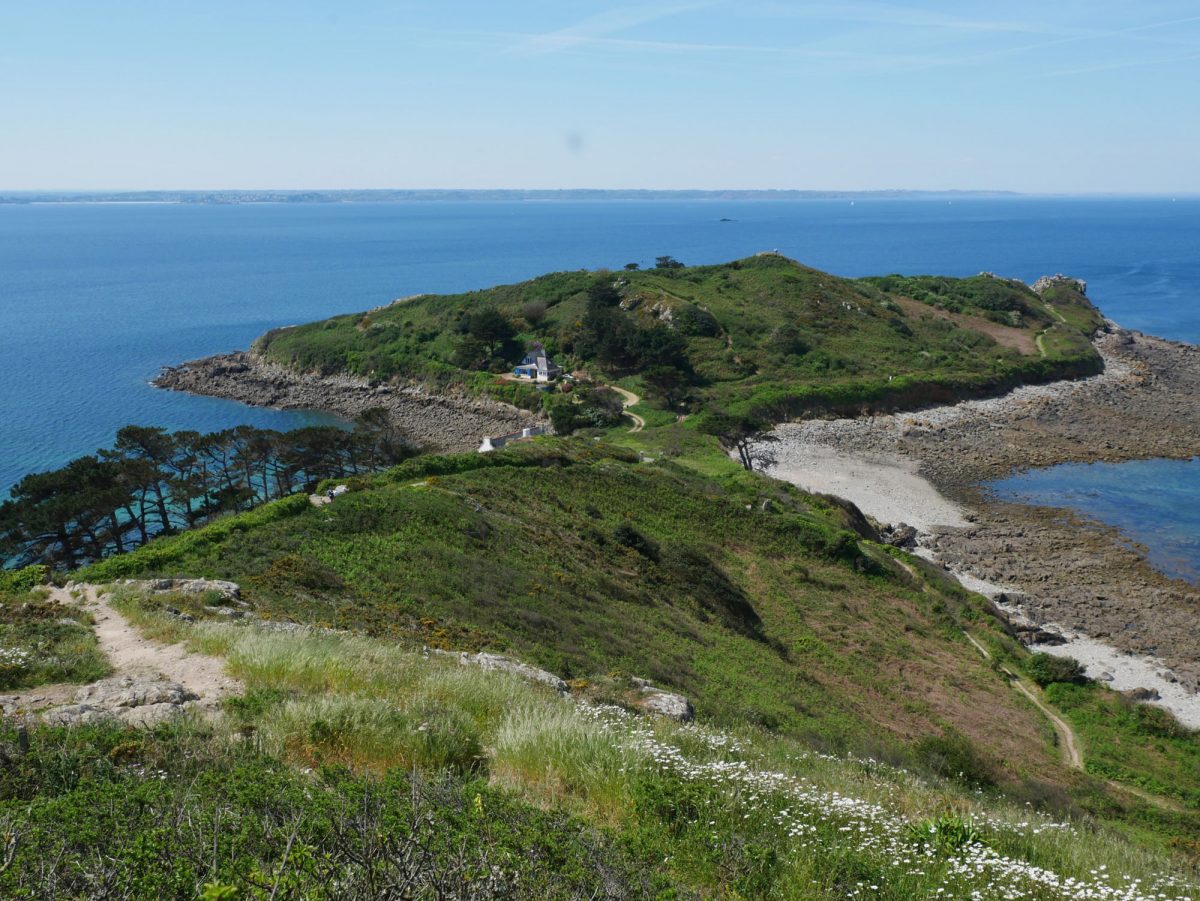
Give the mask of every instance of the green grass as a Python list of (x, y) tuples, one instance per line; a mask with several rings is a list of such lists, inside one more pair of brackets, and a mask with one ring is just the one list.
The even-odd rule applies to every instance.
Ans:
[[(1020, 383), (1091, 374), (1103, 366), (1087, 339), (1101, 318), (1084, 296), (1062, 286), (1053, 289), (1053, 308), (1022, 284), (984, 276), (961, 279), (922, 277), (848, 280), (820, 272), (772, 253), (719, 265), (616, 273), (557, 272), (522, 283), (449, 296), (427, 295), (380, 310), (270, 332), (256, 345), (273, 361), (307, 371), (348, 372), (378, 380), (414, 381), (442, 388), (452, 386), (526, 406), (536, 405), (537, 395), (458, 366), (455, 358), (461, 320), (471, 309), (496, 308), (519, 333), (496, 368), (515, 362), (525, 341), (540, 340), (568, 367), (604, 368), (588, 357), (581, 339), (589, 286), (595, 282), (616, 283), (623, 298), (621, 317), (640, 331), (666, 328), (683, 341), (684, 356), (694, 375), (693, 408), (719, 403), (779, 418), (820, 411), (853, 413), (865, 407), (909, 407), (1002, 390)], [(1030, 344), (1025, 351), (996, 340), (994, 326), (1003, 326)], [(521, 317), (530, 302), (545, 306), (546, 315), (533, 326)], [(637, 385), (651, 407), (662, 400)], [(670, 422), (668, 415), (650, 418), (652, 426)], [(1045, 331), (1039, 354), (1031, 340)], [(610, 378), (637, 374), (608, 370)]]
[[(710, 464), (718, 479), (673, 462), (641, 463), (629, 452), (584, 440), (550, 440), (495, 455), (421, 458), (384, 475), (352, 481), (353, 490), (333, 504), (284, 516), (262, 515), (252, 526), (228, 519), (218, 541), (200, 531), (166, 539), (82, 573), (91, 580), (182, 574), (233, 579), (260, 616), (359, 630), (404, 644), (500, 650), (555, 672), (619, 692), (617, 673), (643, 677), (690, 695), (705, 719), (727, 725), (751, 722), (838, 748), (890, 748), (893, 755), (914, 735), (935, 735), (953, 726), (983, 745), (1000, 743), (1014, 779), (1032, 777), (1053, 766), (1053, 750), (1042, 741), (1037, 713), (1024, 710), (960, 636), (957, 618), (975, 616), (975, 602), (963, 593), (927, 592), (885, 556), (864, 553), (845, 508), (737, 469), (716, 451)], [(1012, 727), (974, 717), (970, 705), (999, 694), (1034, 745), (1006, 738)]]
[[(1104, 785), (1063, 770), (1050, 724), (961, 635), (966, 626), (1000, 659), (1021, 667), (1027, 654), (989, 622), (980, 601), (915, 559), (862, 538), (852, 511), (833, 499), (816, 497), (737, 468), (690, 421), (633, 435), (612, 431), (629, 449), (587, 439), (544, 439), (490, 455), (423, 457), (376, 476), (354, 479), (349, 493), (323, 508), (287, 503), (156, 542), (80, 573), (89, 580), (180, 575), (234, 579), (259, 617), (344, 628), (388, 642), (398, 656), (422, 646), (504, 652), (578, 682), (580, 696), (625, 705), (636, 697), (629, 677), (640, 676), (690, 696), (702, 721), (727, 729), (753, 727), (834, 752), (869, 754), (935, 775), (955, 776), (1057, 810), (1087, 810), (1152, 845), (1197, 826), (1198, 816), (1112, 795)], [(242, 675), (287, 666), (284, 690), (292, 701), (259, 727), (274, 753), (331, 754), (351, 735), (342, 763), (379, 770), (461, 752), (401, 740), (438, 705), (401, 710), (372, 691), (373, 682), (417, 678), (405, 669), (373, 671), (367, 683), (327, 659), (321, 638), (302, 648), (262, 641), (255, 652), (231, 655)], [(1161, 754), (1145, 735), (1136, 739), (1098, 721), (1096, 728), (1122, 749), (1117, 775), (1100, 740), (1090, 757), (1096, 775), (1160, 790)], [(124, 609), (158, 638), (203, 637), (159, 612), (168, 603), (204, 618), (203, 606), (180, 598), (126, 599)], [(491, 720), (462, 745), (460, 767), (494, 736)], [(1173, 764), (1166, 771), (1190, 792), (1200, 780), (1193, 769)], [(367, 697), (349, 706), (311, 699), (326, 691)], [(509, 709), (505, 697), (486, 697), (472, 717)], [(313, 717), (328, 724), (310, 735), (296, 725)], [(219, 642), (205, 651), (229, 653)]]
[[(199, 649), (221, 652), (248, 689), (215, 728), (187, 722), (147, 732), (107, 726), (34, 730), (28, 754), (0, 772), (0, 820), (12, 841), (13, 863), (0, 871), (0, 888), (7, 898), (86, 894), (101, 886), (137, 897), (256, 897), (305, 898), (379, 897), (384, 879), (407, 875), (416, 897), (437, 897), (437, 889), (475, 881), (475, 897), (732, 897), (826, 899), (857, 893), (882, 899), (948, 896), (1075, 898), (1081, 884), (1122, 887), (1134, 880), (1165, 898), (1187, 898), (1186, 869), (1163, 853), (1140, 849), (1085, 817), (1066, 821), (948, 781), (925, 778), (874, 760), (820, 755), (793, 740), (745, 725), (729, 731), (670, 723), (562, 701), (544, 687), (399, 648), (393, 642), (346, 635), (278, 634), (228, 622), (179, 625), (179, 637)], [(930, 841), (928, 823), (962, 823), (963, 841)], [(1077, 881), (1075, 889), (1049, 889), (1044, 871)], [(162, 615), (133, 607), (143, 624)]]
[(0, 691), (29, 688), (51, 683), (87, 683), (106, 676), (110, 671), (109, 665), (99, 648), (92, 630), (90, 617), (84, 611), (46, 602), (40, 591), (18, 592), (0, 590)]
[(1083, 685), (1055, 683), (1047, 687), (1047, 698), (1063, 712), (1083, 739), (1088, 770), (1100, 776), (1131, 784), (1162, 796), (1177, 798), (1193, 810), (1200, 811), (1200, 733), (1181, 726), (1168, 712), (1157, 706), (1138, 703), (1093, 684)]

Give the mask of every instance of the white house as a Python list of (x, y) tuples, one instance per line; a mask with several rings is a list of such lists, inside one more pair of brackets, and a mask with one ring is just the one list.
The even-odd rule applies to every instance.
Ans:
[(548, 355), (544, 347), (539, 342), (530, 346), (523, 360), (514, 368), (513, 373), (517, 378), (523, 378), (545, 383), (552, 382), (562, 375), (562, 369)]

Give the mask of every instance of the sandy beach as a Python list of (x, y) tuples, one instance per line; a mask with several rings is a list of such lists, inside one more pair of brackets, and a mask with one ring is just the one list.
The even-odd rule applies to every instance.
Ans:
[(1188, 457), (1200, 453), (1200, 415), (1193, 400), (1200, 385), (1200, 357), (1194, 348), (1113, 328), (1096, 343), (1106, 359), (1106, 372), (1088, 379), (1021, 388), (1002, 397), (900, 414), (837, 420), (812, 420), (778, 426), (769, 449), (777, 462), (767, 472), (805, 489), (844, 496), (881, 524), (908, 524), (919, 531), (919, 553), (946, 566), (970, 589), (998, 599), (1011, 618), (1062, 636), (1067, 642), (1037, 649), (1079, 658), (1091, 676), (1118, 690), (1152, 689), (1183, 724), (1200, 728), (1200, 631), (1195, 626), (1200, 600), (1197, 587), (1159, 574), (1115, 529), (1051, 509), (998, 502), (978, 486), (981, 481), (1033, 466), (1097, 459), (1117, 461), (1155, 456)]

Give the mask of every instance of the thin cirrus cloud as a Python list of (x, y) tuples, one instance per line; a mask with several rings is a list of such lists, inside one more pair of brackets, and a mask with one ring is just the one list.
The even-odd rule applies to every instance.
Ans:
[[(954, 57), (935, 56), (908, 67), (907, 71), (914, 71), (976, 64), (1061, 47), (1117, 39), (1145, 40), (1148, 36), (1143, 32), (1200, 22), (1200, 16), (1191, 16), (1113, 29), (1099, 30), (1093, 29), (1079, 30), (1044, 40)], [(1190, 54), (1180, 57), (1153, 56), (1116, 63), (1106, 63), (1054, 70), (1026, 73), (1028, 77), (1047, 77), (1103, 71), (1134, 66), (1154, 65), (1192, 58)], [(1167, 39), (1154, 39), (1152, 43), (1198, 47), (1194, 41)]]
[[(593, 15), (574, 25), (549, 32), (526, 36), (523, 41), (511, 48), (511, 53), (535, 55), (559, 52), (582, 46), (602, 43), (613, 35), (637, 27), (679, 15), (703, 10), (720, 5), (716, 0), (683, 4), (655, 5), (622, 8)], [(665, 42), (668, 47), (673, 42)]]
[[(957, 68), (978, 68), (1009, 59), (1092, 42), (1126, 43), (1136, 53), (1138, 46), (1200, 48), (1186, 37), (1156, 32), (1200, 22), (1200, 16), (1185, 16), (1113, 28), (1080, 27), (1059, 22), (1032, 23), (1018, 16), (1012, 19), (974, 18), (929, 10), (867, 2), (823, 3), (729, 3), (718, 0), (700, 2), (623, 7), (592, 15), (575, 24), (542, 33), (492, 32), (486, 39), (503, 43), (501, 54), (532, 57), (589, 50), (645, 56), (683, 54), (736, 54), (765, 57), (751, 65), (760, 71), (796, 63), (833, 65), (843, 76), (881, 76)], [(737, 42), (672, 39), (645, 34), (645, 26), (684, 17), (694, 19), (735, 18), (742, 21), (810, 23), (815, 27), (795, 36), (796, 42)], [(1191, 53), (1164, 56), (1151, 54), (1130, 59), (1062, 66), (1020, 72), (1022, 79), (1070, 75), (1191, 60)], [(909, 33), (911, 50), (901, 54), (889, 49), (899, 28)], [(957, 40), (965, 45), (949, 50), (947, 42)], [(850, 29), (830, 32), (830, 27), (839, 25)]]

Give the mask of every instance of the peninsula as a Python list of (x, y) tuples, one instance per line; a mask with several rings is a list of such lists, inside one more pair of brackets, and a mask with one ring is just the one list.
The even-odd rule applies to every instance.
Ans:
[[(159, 385), (259, 404), (323, 409), (354, 420), (353, 432), (318, 426), (282, 433), (244, 427), (207, 435), (128, 426), (109, 449), (23, 481), (0, 513), (0, 539), (34, 565), (0, 572), (4, 634), (43, 649), (36, 668), (6, 645), (4, 710), (14, 723), (0, 751), (22, 762), (6, 776), (21, 834), (0, 888), (48, 880), (84, 895), (109, 859), (150, 895), (236, 897), (243, 887), (332, 885), (368, 898), (395, 884), (429, 895), (469, 883), (484, 897), (844, 897), (880, 885), (879, 897), (1193, 898), (1200, 785), (1190, 707), (1196, 685), (1192, 588), (1159, 577), (1108, 528), (988, 499), (979, 481), (1016, 468), (1068, 460), (1197, 454), (1197, 352), (1105, 323), (1078, 280), (1056, 275), (1029, 286), (1000, 276), (837, 278), (769, 252), (718, 266), (689, 267), (663, 256), (656, 268), (566, 272), (462, 295), (409, 297), (377, 309), (269, 332), (248, 349), (164, 369)], [(1068, 629), (1159, 660), (1172, 690), (1115, 690), (1072, 659), (1042, 653)], [(167, 844), (161, 822), (195, 823)]]

